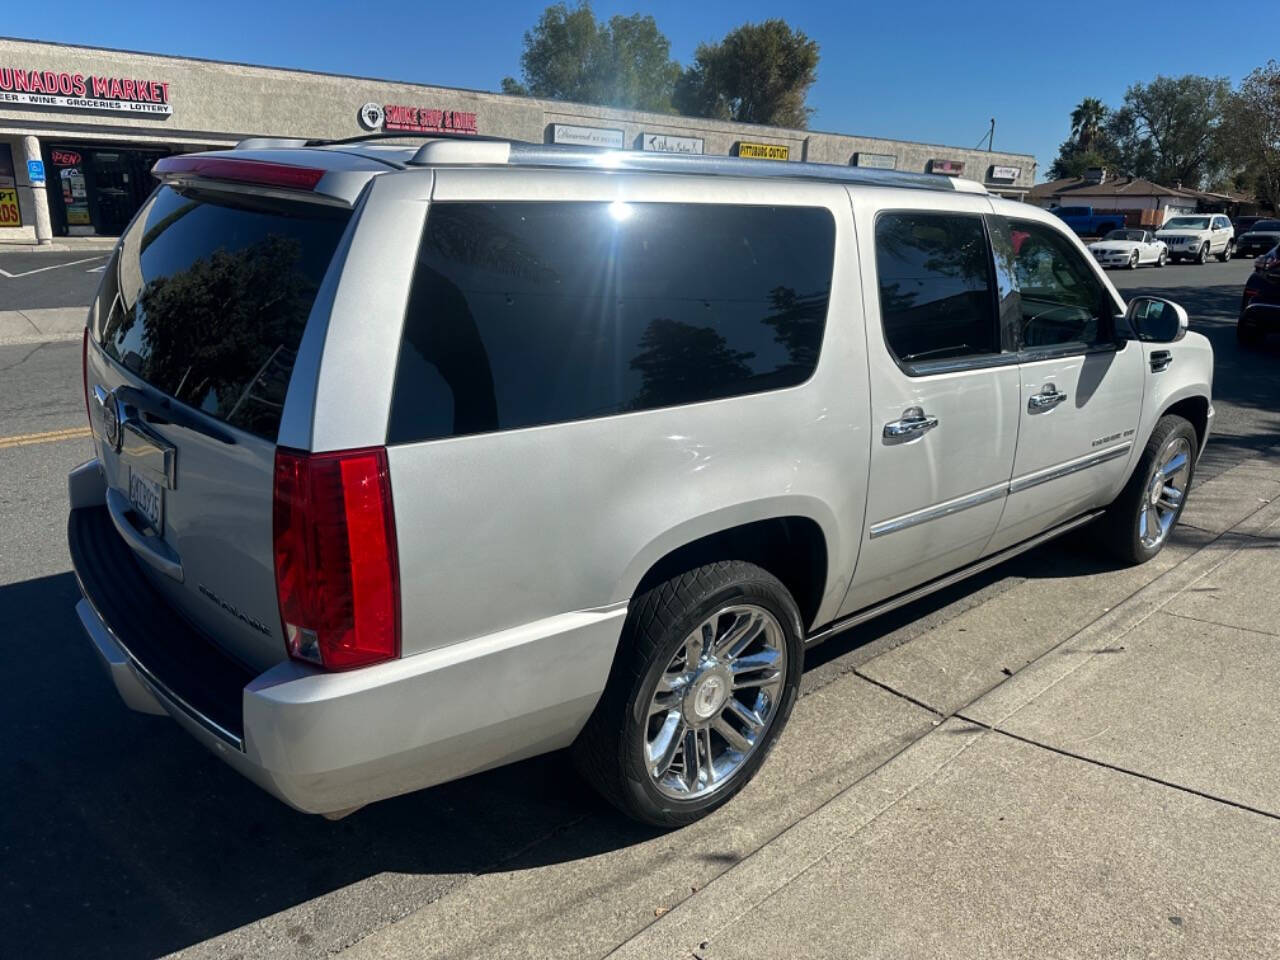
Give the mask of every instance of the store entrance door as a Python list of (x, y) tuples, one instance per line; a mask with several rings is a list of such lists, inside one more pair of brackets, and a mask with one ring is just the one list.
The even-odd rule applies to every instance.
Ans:
[(89, 195), (90, 215), (97, 235), (119, 236), (157, 183), (150, 175), (150, 168), (162, 154), (127, 150), (89, 150), (88, 156), (90, 186)]
[(58, 235), (75, 234), (120, 235), (157, 184), (149, 170), (164, 152), (81, 144), (58, 144), (47, 148), (46, 163), (55, 176), (50, 177), (51, 214)]

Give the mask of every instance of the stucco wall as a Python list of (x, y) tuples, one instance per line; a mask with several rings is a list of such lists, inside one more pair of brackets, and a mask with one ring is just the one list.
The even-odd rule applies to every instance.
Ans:
[(707, 154), (727, 155), (740, 140), (789, 145), (792, 159), (848, 164), (855, 151), (897, 155), (899, 169), (923, 171), (933, 157), (964, 162), (964, 176), (984, 181), (992, 164), (1021, 168), (1015, 186), (1025, 189), (1035, 182), (1035, 161), (1028, 155), (703, 120), (439, 87), (5, 39), (0, 39), (0, 66), (137, 78), (168, 83), (172, 115), (166, 117), (0, 104), (0, 133), (31, 133), (88, 139), (103, 137), (168, 143), (183, 149), (229, 144), (246, 135), (345, 137), (363, 133), (356, 112), (366, 102), (406, 104), (476, 113), (478, 132), (541, 142), (554, 122), (623, 128), (629, 148), (644, 131), (703, 138)]

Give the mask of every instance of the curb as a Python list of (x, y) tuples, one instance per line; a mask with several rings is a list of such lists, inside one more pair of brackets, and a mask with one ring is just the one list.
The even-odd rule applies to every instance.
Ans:
[(0, 254), (9, 253), (50, 253), (103, 250), (108, 251), (114, 248), (118, 238), (107, 238), (86, 238), (82, 241), (70, 242), (53, 242), (45, 244), (39, 244), (5, 241), (0, 241)]

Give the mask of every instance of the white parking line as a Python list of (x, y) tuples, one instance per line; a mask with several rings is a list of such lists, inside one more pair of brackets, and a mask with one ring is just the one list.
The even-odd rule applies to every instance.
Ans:
[(89, 262), (105, 259), (105, 256), (97, 256), (69, 262), (56, 264), (22, 272), (16, 273), (11, 273), (0, 268), (0, 275), (6, 278), (13, 279), (27, 276), (50, 270), (77, 265)]

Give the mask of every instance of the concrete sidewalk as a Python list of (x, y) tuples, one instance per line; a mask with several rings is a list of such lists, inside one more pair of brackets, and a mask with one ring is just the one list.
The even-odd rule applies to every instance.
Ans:
[[(1277, 746), (1280, 614), (1280, 467), (1253, 460), (1197, 486), (1176, 536), (1157, 560), (1139, 568), (1078, 571), (1041, 553), (1040, 573), (804, 695), (762, 775), (726, 808), (689, 828), (601, 851), (586, 820), (550, 862), (534, 848), (360, 941), (343, 953), (350, 957), (612, 956), (630, 958), (887, 957), (1280, 956), (1280, 750)], [(325, 922), (323, 903), (260, 921), (286, 925)]]
[(83, 336), (88, 310), (88, 306), (80, 306), (0, 311), (0, 346), (79, 340)]
[[(1065, 637), (990, 691), (965, 703), (965, 687), (1005, 645), (967, 641), (961, 619), (993, 621), (996, 611), (977, 608), (928, 641), (890, 651), (863, 671), (944, 714), (945, 721), (917, 743), (768, 844), (620, 947), (616, 957), (1111, 957), (1120, 956), (1259, 957), (1280, 955), (1280, 711), (1280, 498), (1280, 469), (1248, 462), (1200, 488), (1189, 503), (1186, 520), (1213, 538), (1088, 625), (1064, 624)], [(1055, 606), (1060, 592), (1041, 589), (1026, 600)], [(995, 605), (1017, 606), (1006, 593)]]

